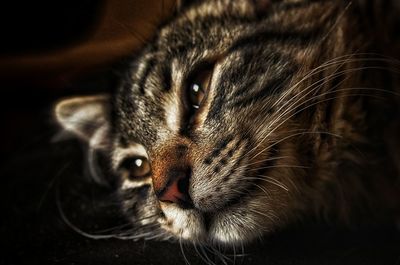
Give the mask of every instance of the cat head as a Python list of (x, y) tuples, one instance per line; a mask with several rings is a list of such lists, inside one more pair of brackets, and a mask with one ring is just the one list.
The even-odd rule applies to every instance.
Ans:
[[(79, 97), (62, 101), (55, 108), (56, 118), (62, 126), (88, 142), (89, 147), (109, 153), (111, 169), (118, 179), (122, 207), (144, 238), (176, 238), (198, 242), (237, 244), (248, 241), (274, 230), (297, 217), (310, 203), (308, 195), (313, 193), (310, 168), (314, 163), (326, 128), (321, 128), (341, 110), (333, 108), (327, 118), (325, 105), (321, 105), (333, 83), (337, 85), (345, 83), (349, 79), (334, 79), (331, 74), (348, 63), (343, 61), (333, 61), (319, 72), (317, 66), (322, 62), (352, 51), (351, 47), (337, 46), (327, 49), (327, 42), (346, 34), (338, 21), (340, 6), (329, 1), (210, 1), (196, 1), (183, 8), (171, 21), (159, 29), (155, 38), (145, 46), (128, 67), (119, 87), (113, 95)], [(314, 83), (325, 75), (331, 77), (320, 83)]]

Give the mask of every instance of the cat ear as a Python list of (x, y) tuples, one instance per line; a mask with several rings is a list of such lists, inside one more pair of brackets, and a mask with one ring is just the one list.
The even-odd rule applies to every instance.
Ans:
[(97, 149), (103, 149), (107, 147), (107, 141), (110, 130), (110, 100), (108, 95), (95, 95), (93, 96), (84, 96), (71, 98), (62, 100), (55, 105), (54, 114), (57, 121), (65, 130), (71, 132), (81, 139), (87, 141), (90, 146)]

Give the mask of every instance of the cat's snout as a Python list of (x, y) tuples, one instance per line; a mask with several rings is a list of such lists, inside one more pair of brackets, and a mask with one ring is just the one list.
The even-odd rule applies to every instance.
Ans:
[(166, 203), (172, 203), (182, 208), (186, 209), (194, 207), (190, 193), (190, 184), (192, 176), (192, 162), (190, 156), (190, 142), (183, 138), (175, 138), (164, 144), (162, 148), (153, 154), (152, 165), (152, 171), (153, 189), (159, 201)]
[(191, 168), (172, 168), (166, 173), (167, 180), (164, 186), (160, 187), (154, 191), (160, 201), (178, 204), (182, 208), (193, 208), (193, 204), (189, 194), (189, 183), (191, 172)]

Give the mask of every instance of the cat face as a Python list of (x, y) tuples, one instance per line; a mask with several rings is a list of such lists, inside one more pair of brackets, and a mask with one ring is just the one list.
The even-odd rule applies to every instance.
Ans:
[(110, 154), (112, 170), (118, 179), (122, 208), (144, 238), (175, 238), (197, 242), (237, 244), (247, 241), (280, 227), (297, 216), (306, 205), (307, 177), (310, 160), (318, 142), (310, 132), (316, 129), (311, 124), (318, 114), (315, 109), (305, 107), (316, 100), (312, 96), (321, 90), (311, 90), (312, 78), (305, 79), (321, 52), (320, 46), (335, 17), (335, 6), (328, 1), (305, 3), (293, 1), (201, 1), (186, 9), (168, 24), (160, 29), (155, 39), (147, 45), (131, 64), (126, 77), (112, 97), (105, 96), (85, 97), (63, 101), (56, 108), (57, 119), (68, 129), (89, 141), (91, 148), (104, 150)]

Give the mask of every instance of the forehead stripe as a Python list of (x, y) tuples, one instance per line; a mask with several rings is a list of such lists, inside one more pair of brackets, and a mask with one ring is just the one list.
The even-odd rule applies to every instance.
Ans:
[(155, 57), (151, 57), (147, 62), (143, 71), (143, 73), (139, 80), (138, 85), (141, 93), (144, 94), (145, 94), (145, 86), (147, 79), (147, 78), (156, 64), (157, 62)]
[(253, 34), (243, 37), (239, 39), (229, 48), (228, 53), (231, 53), (246, 47), (259, 45), (262, 43), (266, 44), (269, 43), (289, 44), (303, 47), (309, 45), (318, 40), (322, 37), (325, 32), (325, 28), (316, 27), (309, 30), (297, 31), (280, 31), (266, 30), (254, 32)]

